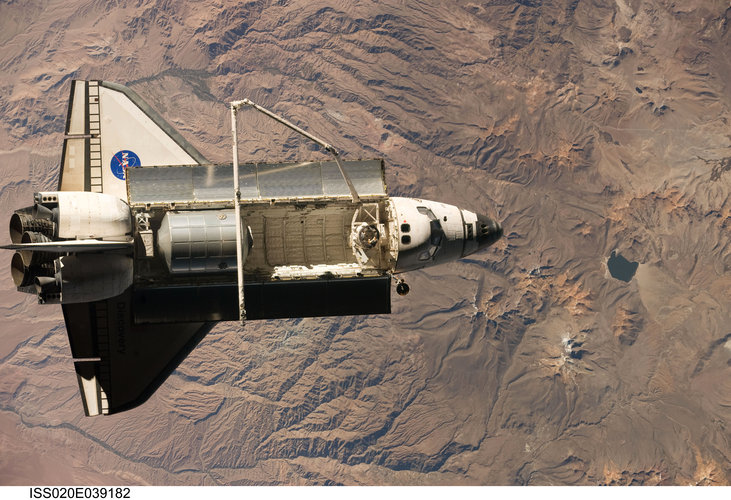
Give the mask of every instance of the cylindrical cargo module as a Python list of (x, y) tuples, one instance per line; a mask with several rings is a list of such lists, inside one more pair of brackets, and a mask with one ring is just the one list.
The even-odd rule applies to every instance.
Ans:
[[(157, 233), (157, 248), (164, 257), (170, 273), (204, 273), (235, 272), (237, 267), (236, 250), (236, 219), (234, 210), (197, 210), (193, 211), (167, 212)], [(244, 237), (242, 262), (245, 262), (251, 243), (250, 232), (244, 228)]]

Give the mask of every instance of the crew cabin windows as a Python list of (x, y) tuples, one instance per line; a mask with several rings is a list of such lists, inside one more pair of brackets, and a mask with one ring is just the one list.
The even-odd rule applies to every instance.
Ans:
[(423, 206), (418, 206), (417, 209), (418, 212), (429, 217), (431, 221), (432, 220), (437, 220), (436, 216), (434, 214), (431, 209), (428, 208)]

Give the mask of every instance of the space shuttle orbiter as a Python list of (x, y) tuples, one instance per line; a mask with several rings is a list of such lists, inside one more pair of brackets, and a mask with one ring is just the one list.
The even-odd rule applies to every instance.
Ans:
[[(138, 406), (152, 394), (217, 321), (390, 313), (392, 275), (462, 258), (492, 244), (502, 236), (501, 226), (489, 217), (439, 202), (387, 196), (383, 160), (341, 160), (331, 146), (335, 161), (238, 164), (236, 145), (233, 164), (211, 164), (133, 91), (121, 85), (100, 81), (73, 81), (71, 89), (58, 191), (36, 193), (32, 206), (14, 212), (10, 222), (12, 258), (12, 276), (19, 291), (36, 294), (40, 304), (61, 304), (86, 415), (113, 414)], [(249, 104), (315, 140), (311, 135), (245, 99), (231, 104), (233, 125), (238, 107)], [(408, 286), (397, 277), (397, 293), (408, 294)]]

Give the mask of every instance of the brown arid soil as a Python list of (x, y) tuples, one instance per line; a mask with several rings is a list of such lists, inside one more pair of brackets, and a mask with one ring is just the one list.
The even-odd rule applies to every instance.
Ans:
[[(376, 1), (298, 0), (241, 2), (224, 0), (183, 1), (7, 0), (0, 3), (0, 221), (30, 202), (33, 192), (56, 187), (70, 80), (102, 79), (130, 85), (212, 161), (230, 161), (230, 133), (226, 101), (250, 97), (347, 151), (346, 158), (385, 157), (390, 194), (439, 200), (494, 216), (505, 227), (505, 237), (489, 250), (454, 263), (409, 274), (410, 295), (393, 297), (392, 315), (219, 324), (144, 406), (112, 417), (84, 418), (60, 306), (38, 306), (33, 296), (16, 293), (8, 271), (0, 285), (0, 484), (289, 484), (530, 485), (727, 484), (731, 482), (731, 50), (731, 4), (725, 0), (609, 0)], [(324, 154), (260, 115), (246, 111), (240, 121), (242, 161), (323, 158)], [(613, 252), (640, 266), (628, 282), (613, 277), (607, 266)], [(1, 253), (0, 268), (9, 269), (11, 252)]]

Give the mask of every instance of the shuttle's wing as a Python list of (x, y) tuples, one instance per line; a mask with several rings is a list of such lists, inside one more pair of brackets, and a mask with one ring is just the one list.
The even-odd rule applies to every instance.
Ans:
[(112, 194), (126, 200), (125, 169), (139, 166), (208, 164), (207, 160), (170, 125), (132, 90), (122, 85), (101, 81), (72, 81), (65, 133), (59, 191), (91, 191)]
[(146, 401), (208, 332), (213, 323), (201, 323), (137, 325), (132, 322), (131, 299), (131, 289), (112, 299), (89, 303), (63, 305), (63, 310), (80, 390), (86, 415), (112, 414), (130, 409)]

